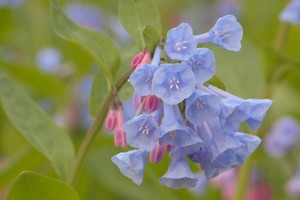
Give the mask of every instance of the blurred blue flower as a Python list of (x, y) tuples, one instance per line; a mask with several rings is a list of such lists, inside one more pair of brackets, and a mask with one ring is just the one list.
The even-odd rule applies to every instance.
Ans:
[(203, 171), (194, 175), (197, 177), (198, 181), (195, 187), (191, 188), (190, 187), (190, 191), (196, 195), (200, 196), (204, 194), (206, 187), (207, 189), (208, 182), (206, 178), (205, 174)]
[(95, 6), (83, 4), (81, 3), (72, 2), (72, 3), (67, 4), (66, 8), (65, 8), (67, 16), (77, 24), (81, 26), (83, 26), (92, 29), (96, 31), (100, 31), (101, 30), (102, 22), (102, 15), (99, 10), (100, 9), (95, 7)]
[(132, 179), (132, 181), (139, 185), (143, 182), (144, 169), (147, 163), (148, 152), (144, 150), (140, 149), (138, 150), (133, 150), (128, 152), (122, 153), (120, 153), (112, 157), (112, 161), (116, 164), (122, 173), (124, 175), (131, 179)]
[(190, 121), (193, 124), (201, 127), (205, 120), (207, 120), (218, 116), (220, 112), (220, 108), (221, 98), (213, 93), (203, 89), (198, 89), (194, 91), (194, 92), (190, 97), (186, 99), (186, 106), (185, 115), (186, 119)]
[(187, 161), (183, 158), (178, 158), (180, 159), (174, 159), (170, 162), (168, 170), (164, 176), (160, 179), (160, 183), (169, 187), (172, 188), (176, 189), (186, 187), (190, 188), (195, 187), (198, 181), (197, 177), (192, 173), (190, 169)]
[(194, 53), (196, 49), (198, 44), (193, 35), (193, 31), (190, 25), (186, 23), (183, 23), (178, 26), (169, 30), (167, 34), (167, 38), (165, 47), (164, 49), (168, 55), (171, 59), (184, 60), (186, 60), (190, 58)]
[(285, 189), (289, 195), (295, 198), (300, 197), (300, 168), (299, 166), (297, 173), (290, 179), (288, 181), (285, 185)]
[(292, 0), (285, 8), (281, 13), (279, 17), (281, 21), (282, 21), (294, 24), (300, 25), (300, 0)]
[(283, 117), (278, 120), (273, 126), (271, 132), (267, 135), (266, 136), (264, 142), (264, 148), (267, 153), (272, 156), (276, 157), (285, 155), (287, 152), (293, 148), (300, 138), (300, 127), (298, 122), (292, 118), (290, 117)]
[(214, 75), (216, 71), (216, 66), (215, 59), (214, 55), (212, 51), (206, 48), (197, 48), (195, 52), (188, 60), (183, 63), (185, 63), (189, 66), (190, 66), (195, 75), (196, 87), (200, 87), (203, 83), (207, 81), (214, 76)]
[(163, 64), (158, 68), (154, 74), (153, 79), (152, 86), (153, 94), (160, 98), (165, 102), (171, 105), (174, 105), (179, 103), (192, 94), (195, 89), (195, 78), (193, 73), (191, 69), (187, 65), (178, 63), (176, 64)]
[(243, 30), (241, 25), (237, 22), (236, 18), (232, 15), (226, 15), (226, 16), (219, 18), (214, 26), (209, 32), (210, 42), (211, 42), (228, 50), (235, 51), (239, 51), (241, 47), (241, 40), (243, 36)]
[(3, 7), (10, 7), (12, 8), (20, 5), (26, 0), (0, 0), (0, 8)]
[(128, 121), (123, 124), (123, 128), (126, 133), (126, 135), (127, 143), (132, 147), (145, 149), (150, 152), (154, 147), (159, 138), (159, 135), (158, 124), (154, 117), (152, 115), (146, 114), (142, 114), (136, 117), (135, 117)]
[(39, 68), (44, 71), (48, 73), (55, 73), (58, 69), (62, 61), (62, 55), (58, 48), (51, 47), (46, 47), (39, 50), (36, 56), (36, 63)]

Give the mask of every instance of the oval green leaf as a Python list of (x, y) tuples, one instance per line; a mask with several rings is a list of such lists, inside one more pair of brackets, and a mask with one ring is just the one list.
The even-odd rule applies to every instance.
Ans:
[(26, 171), (21, 173), (12, 186), (7, 196), (6, 200), (78, 200), (80, 199), (78, 195), (74, 189), (67, 185), (63, 182), (55, 179), (43, 176), (33, 172)]
[(120, 65), (120, 56), (118, 50), (112, 41), (107, 37), (93, 30), (88, 29), (78, 26), (69, 19), (65, 15), (62, 10), (58, 5), (56, 0), (52, 0), (52, 24), (55, 31), (57, 35), (66, 40), (68, 40), (76, 43), (83, 47), (92, 57), (96, 62), (106, 76), (107, 79), (110, 85), (111, 84), (114, 76), (116, 75)]
[(143, 35), (144, 28), (148, 25), (153, 27), (160, 36), (161, 32), (161, 25), (159, 13), (155, 3), (153, 0), (119, 0), (119, 17), (122, 24), (127, 31), (135, 42), (136, 42), (140, 49), (147, 46), (146, 45)]
[(26, 138), (28, 142), (49, 159), (52, 163), (56, 171), (61, 178), (66, 180), (73, 160), (74, 154), (73, 144), (67, 134), (64, 133), (53, 121), (47, 114), (43, 112), (37, 104), (31, 99), (29, 95), (22, 90), (11, 80), (5, 74), (0, 74), (0, 100), (4, 111), (10, 121), (19, 132)]
[(154, 53), (155, 48), (158, 43), (160, 39), (160, 37), (158, 33), (157, 32), (154, 27), (147, 25), (149, 26), (145, 26), (143, 32), (143, 38), (145, 42), (146, 47), (148, 47), (152, 53), (153, 51)]

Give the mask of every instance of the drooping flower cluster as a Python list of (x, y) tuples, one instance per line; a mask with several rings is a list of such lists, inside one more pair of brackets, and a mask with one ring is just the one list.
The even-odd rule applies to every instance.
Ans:
[[(164, 153), (169, 151), (170, 163), (166, 174), (160, 179), (160, 183), (172, 188), (193, 187), (197, 184), (198, 179), (189, 168), (188, 159), (198, 164), (204, 171), (207, 179), (214, 177), (222, 172), (242, 164), (249, 155), (256, 149), (260, 142), (258, 137), (239, 132), (240, 124), (245, 121), (254, 132), (259, 128), (265, 115), (271, 104), (271, 100), (242, 99), (205, 83), (214, 76), (216, 69), (215, 59), (212, 51), (206, 48), (197, 48), (199, 43), (211, 42), (228, 50), (237, 51), (241, 48), (240, 42), (242, 38), (242, 28), (234, 16), (228, 15), (219, 19), (211, 30), (207, 33), (194, 36), (192, 29), (188, 24), (184, 23), (168, 31), (164, 50), (172, 61), (171, 63), (160, 63), (162, 48), (161, 44), (157, 45), (151, 64), (145, 64), (135, 69), (129, 80), (136, 91), (132, 101), (137, 110), (133, 117), (124, 123), (123, 128), (126, 133), (127, 144), (138, 149), (116, 155), (111, 159), (119, 168), (122, 173), (138, 184), (142, 183), (144, 170), (149, 154), (151, 162), (158, 163), (162, 158)], [(146, 109), (150, 103), (152, 109)]]

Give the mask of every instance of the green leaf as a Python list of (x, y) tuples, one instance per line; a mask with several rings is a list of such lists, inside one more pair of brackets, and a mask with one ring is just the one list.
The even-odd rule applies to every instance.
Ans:
[(66, 40), (68, 40), (76, 43), (83, 47), (93, 58), (99, 66), (105, 75), (109, 85), (112, 83), (113, 79), (117, 72), (119, 68), (120, 64), (120, 57), (119, 53), (117, 49), (111, 40), (107, 37), (93, 30), (88, 29), (78, 26), (74, 23), (68, 18), (66, 17), (61, 9), (58, 5), (56, 0), (52, 0), (52, 24), (55, 31), (57, 35)]
[(153, 27), (160, 36), (161, 32), (161, 24), (158, 10), (154, 1), (152, 0), (119, 0), (119, 17), (122, 24), (127, 31), (135, 42), (136, 42), (140, 49), (146, 47), (146, 43), (144, 39), (143, 34), (144, 28), (148, 25)]
[(6, 200), (59, 200), (78, 200), (80, 199), (78, 195), (74, 189), (67, 185), (63, 182), (55, 179), (43, 176), (34, 172), (26, 171), (21, 173), (12, 186), (7, 196)]
[(160, 39), (160, 37), (156, 30), (151, 26), (148, 25), (144, 27), (143, 34), (143, 38), (145, 42), (146, 47), (148, 47), (152, 53), (153, 51), (154, 53), (155, 47), (158, 43)]
[(47, 114), (43, 112), (33, 100), (11, 80), (5, 74), (0, 74), (0, 98), (3, 109), (8, 118), (14, 126), (31, 144), (51, 161), (56, 171), (61, 178), (66, 179), (72, 163), (74, 155), (74, 150), (70, 139), (52, 120)]
[(54, 76), (43, 73), (36, 68), (32, 67), (24, 66), (14, 66), (10, 64), (6, 64), (2, 63), (0, 64), (0, 68), (3, 68), (11, 75), (17, 80), (19, 80), (23, 84), (27, 86), (32, 90), (40, 95), (45, 96), (49, 96), (54, 97), (61, 100), (65, 98), (66, 96), (66, 87), (64, 83), (55, 77)]
[(210, 84), (208, 85), (212, 85), (219, 88), (223, 90), (225, 90), (225, 86), (223, 82), (222, 82), (220, 78), (215, 75), (216, 76), (213, 76), (210, 80), (205, 83), (206, 85)]
[(103, 75), (99, 70), (94, 77), (90, 97), (90, 112), (92, 116), (96, 116), (99, 111), (101, 106), (105, 99), (108, 93), (108, 88)]

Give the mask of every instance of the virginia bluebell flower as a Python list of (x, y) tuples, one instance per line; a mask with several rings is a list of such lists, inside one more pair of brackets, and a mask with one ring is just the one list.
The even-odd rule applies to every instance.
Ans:
[(123, 128), (126, 133), (127, 133), (126, 138), (129, 145), (133, 147), (146, 149), (146, 150), (150, 152), (155, 145), (159, 138), (159, 135), (158, 124), (154, 117), (152, 115), (148, 114), (140, 114), (142, 115), (137, 116), (123, 124)]
[(81, 26), (87, 27), (96, 31), (100, 31), (102, 27), (102, 14), (98, 11), (100, 10), (92, 6), (80, 3), (68, 3), (66, 7), (66, 12), (67, 16), (77, 24)]
[(292, 0), (281, 13), (279, 18), (281, 19), (279, 20), (286, 22), (294, 24), (300, 25), (300, 0)]
[(240, 24), (233, 15), (226, 15), (226, 16), (219, 18), (216, 23), (211, 29), (208, 33), (205, 33), (194, 37), (197, 39), (198, 43), (202, 43), (211, 42), (218, 46), (220, 46), (228, 50), (233, 51), (239, 51), (241, 47), (241, 40), (243, 36), (243, 30)]
[(193, 31), (190, 25), (186, 23), (183, 23), (178, 26), (174, 28), (169, 30), (167, 34), (167, 38), (165, 48), (164, 48), (168, 55), (171, 59), (184, 60), (186, 60), (190, 58), (194, 53), (197, 47), (198, 43), (194, 37), (193, 35)]
[(164, 176), (160, 179), (160, 183), (169, 187), (177, 189), (178, 188), (188, 187), (190, 188), (195, 187), (198, 181), (197, 177), (192, 173), (190, 169), (187, 161), (183, 158), (178, 158), (180, 159), (175, 159), (171, 160), (168, 170)]
[(159, 63), (161, 55), (161, 48), (159, 44), (156, 48), (154, 57), (151, 63), (152, 64), (146, 64), (142, 66), (137, 68), (131, 75), (129, 79), (129, 80), (137, 94), (141, 96), (151, 95), (153, 94), (152, 87), (152, 82), (154, 74), (159, 67)]
[(12, 8), (20, 5), (25, 1), (23, 0), (1, 0), (0, 3), (0, 8), (3, 7), (8, 7)]
[(158, 68), (154, 74), (153, 78), (152, 87), (153, 94), (160, 98), (165, 102), (171, 105), (175, 105), (179, 103), (192, 94), (195, 89), (195, 77), (191, 69), (186, 64), (182, 64), (176, 63), (178, 64), (163, 64)]
[(290, 117), (285, 117), (281, 118), (274, 124), (270, 133), (266, 135), (264, 142), (264, 148), (267, 153), (272, 156), (276, 157), (285, 155), (288, 151), (292, 149), (300, 138), (300, 127), (298, 122), (294, 119)]
[(143, 182), (144, 169), (147, 163), (147, 159), (148, 153), (146, 150), (139, 149), (141, 150), (134, 150), (127, 152), (124, 153), (120, 153), (112, 157), (112, 161), (116, 164), (122, 173), (124, 175), (131, 179), (132, 179), (132, 181), (139, 185)]
[(187, 119), (188, 120), (195, 125), (200, 126), (202, 126), (203, 122), (211, 118), (216, 117), (218, 116), (220, 112), (220, 108), (221, 98), (213, 93), (203, 89), (197, 89), (186, 101), (186, 106), (185, 115)]
[(215, 59), (214, 55), (212, 51), (206, 48), (197, 48), (195, 52), (185, 63), (189, 66), (190, 66), (195, 75), (196, 87), (200, 87), (203, 83), (209, 80), (209, 79), (213, 77), (216, 71), (216, 66)]

